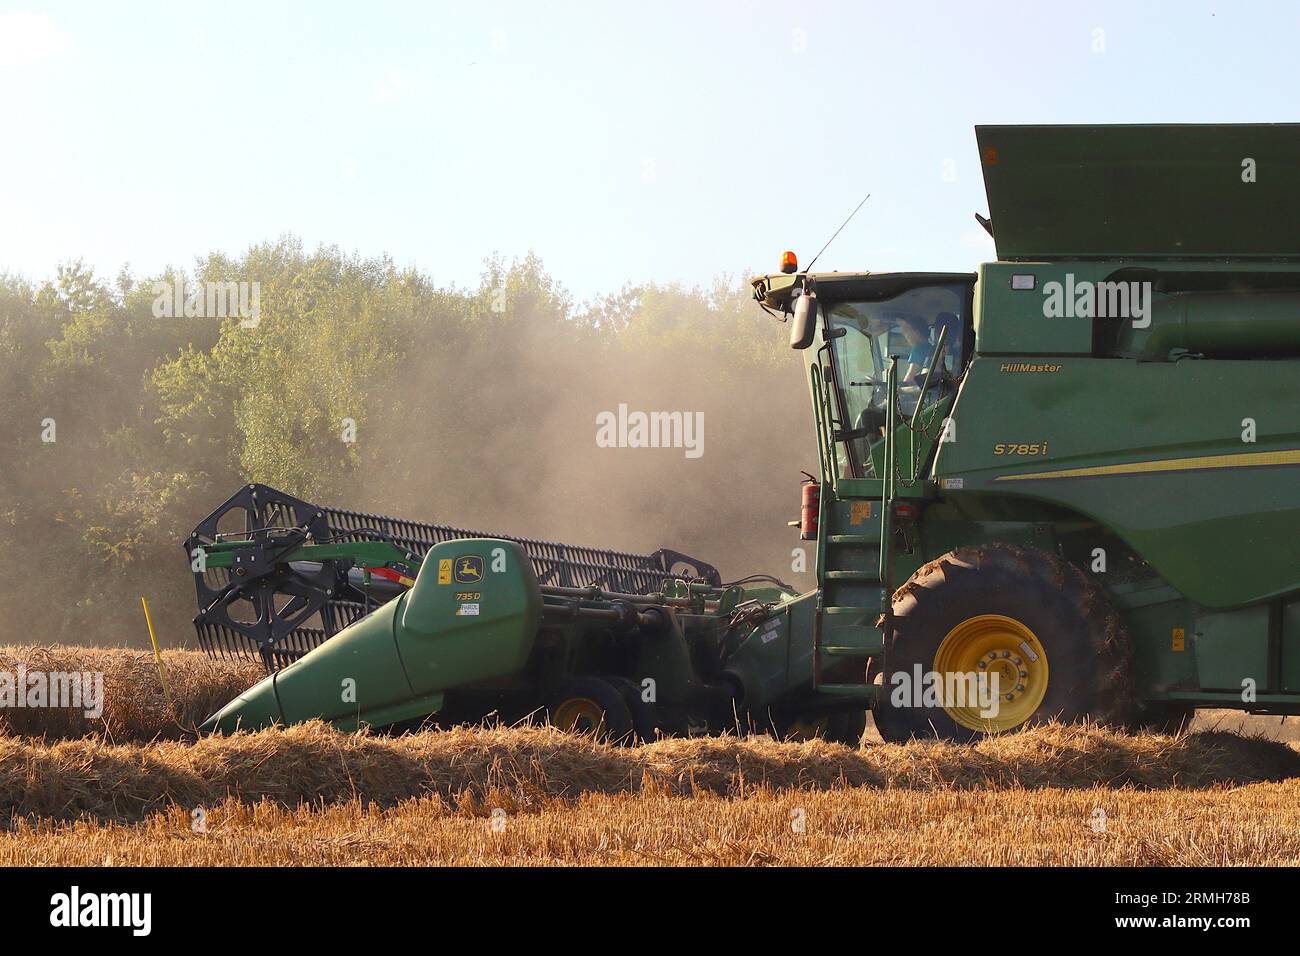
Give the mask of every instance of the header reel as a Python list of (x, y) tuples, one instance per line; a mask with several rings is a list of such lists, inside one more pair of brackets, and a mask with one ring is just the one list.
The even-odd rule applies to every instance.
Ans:
[(194, 621), (200, 646), (211, 656), (260, 660), (269, 672), (283, 668), (370, 612), (410, 588), (426, 553), (437, 544), (446, 540), (490, 537), (516, 541), (530, 559), (540, 587), (593, 588), (646, 595), (660, 589), (666, 577), (680, 577), (720, 587), (721, 574), (708, 564), (667, 548), (643, 555), (475, 531), (313, 505), (263, 484), (245, 485), (197, 525), (185, 544), (195, 582), (199, 609)]

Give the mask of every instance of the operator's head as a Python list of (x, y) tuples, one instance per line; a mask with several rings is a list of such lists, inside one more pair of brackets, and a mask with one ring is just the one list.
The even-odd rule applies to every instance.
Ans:
[(905, 317), (900, 320), (899, 328), (909, 345), (916, 346), (926, 343), (928, 339), (928, 330), (924, 322), (914, 317)]

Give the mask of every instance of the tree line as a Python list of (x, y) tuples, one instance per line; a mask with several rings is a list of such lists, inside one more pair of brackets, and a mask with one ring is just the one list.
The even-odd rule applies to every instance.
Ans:
[[(244, 482), (259, 480), (313, 502), (488, 530), (640, 551), (666, 546), (693, 553), (737, 576), (759, 570), (807, 582), (791, 566), (796, 541), (784, 524), (796, 514), (798, 472), (816, 461), (805, 387), (782, 330), (751, 301), (744, 277), (721, 277), (706, 289), (654, 283), (631, 285), (595, 301), (578, 303), (534, 254), (519, 260), (488, 259), (474, 286), (440, 285), (422, 271), (285, 238), (253, 247), (238, 258), (213, 253), (190, 268), (139, 278), (126, 269), (110, 280), (73, 261), (42, 282), (0, 275), (0, 545), (11, 560), (0, 593), (7, 643), (142, 644), (139, 596), (150, 597), (166, 644), (193, 644), (188, 621), (196, 608), (181, 543), (198, 521)], [(596, 420), (620, 406), (703, 416), (707, 453), (694, 459), (668, 449), (612, 448), (596, 441)], [(256, 283), (256, 317), (180, 308), (169, 290), (217, 287), (235, 293), (241, 283)]]

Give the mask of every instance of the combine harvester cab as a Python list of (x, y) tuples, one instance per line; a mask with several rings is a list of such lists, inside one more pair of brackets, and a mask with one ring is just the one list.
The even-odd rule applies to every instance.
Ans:
[[(766, 308), (792, 316), (791, 345), (805, 354), (820, 449), (817, 640), (866, 652), (877, 725), (887, 740), (937, 736), (963, 740), (1053, 718), (1172, 728), (1183, 724), (1197, 707), (1234, 707), (1269, 713), (1300, 713), (1300, 231), (1300, 126), (980, 127), (977, 136), (998, 259), (971, 275), (798, 272), (791, 253), (782, 272), (754, 279), (754, 295)], [(819, 688), (846, 693), (839, 676), (825, 681)]]

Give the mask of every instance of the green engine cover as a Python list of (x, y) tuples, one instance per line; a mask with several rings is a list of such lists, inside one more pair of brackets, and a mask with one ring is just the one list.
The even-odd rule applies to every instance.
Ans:
[[(1057, 504), (1113, 530), (1180, 593), (1207, 608), (1230, 608), (1277, 597), (1300, 589), (1294, 542), (1300, 533), (1300, 503), (1295, 492), (1300, 460), (1300, 434), (1288, 410), (1300, 406), (1300, 384), (1289, 361), (1219, 361), (1164, 363), (1067, 357), (1029, 362), (979, 356), (970, 367), (952, 415), (958, 440), (940, 446), (935, 475), (955, 502), (969, 496), (998, 496), (1005, 514), (1014, 514), (1017, 500)], [(1242, 442), (1243, 418), (1258, 416), (1256, 442)]]

